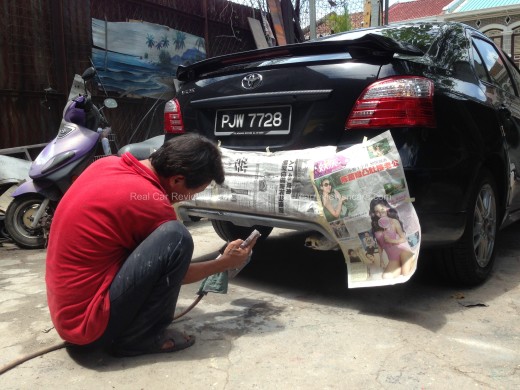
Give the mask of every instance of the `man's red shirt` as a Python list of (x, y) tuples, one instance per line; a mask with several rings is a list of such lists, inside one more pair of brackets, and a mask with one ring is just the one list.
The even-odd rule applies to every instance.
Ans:
[(165, 222), (176, 219), (176, 215), (165, 191), (154, 173), (128, 153), (120, 157), (106, 157), (97, 161), (85, 170), (66, 193), (58, 205), (51, 227), (46, 263), (46, 278), (48, 303), (52, 320), (59, 335), (65, 340), (78, 345), (90, 344), (102, 335), (108, 323), (110, 310), (109, 287), (116, 274), (125, 260), (136, 247), (159, 226)]

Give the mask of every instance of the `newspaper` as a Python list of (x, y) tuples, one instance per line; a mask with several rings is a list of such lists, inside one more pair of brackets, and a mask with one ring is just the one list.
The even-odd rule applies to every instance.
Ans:
[(343, 252), (348, 270), (348, 288), (387, 285), (407, 281), (416, 269), (421, 237), (420, 225), (410, 198), (399, 154), (389, 131), (372, 139), (336, 153), (336, 146), (331, 146), (272, 153), (239, 151), (221, 148), (226, 181), (221, 185), (212, 184), (189, 202), (196, 206), (221, 210), (238, 210), (248, 213), (277, 217), (283, 216), (317, 223), (329, 232), (330, 239), (323, 236), (305, 243), (309, 247), (322, 250), (339, 249)]
[(410, 279), (416, 269), (421, 237), (421, 231), (418, 218), (411, 201), (401, 160), (389, 130), (361, 144), (355, 145), (328, 158), (315, 161), (313, 175), (313, 181), (328, 227), (333, 233), (344, 255), (348, 270), (349, 287), (377, 286), (401, 283)]
[(224, 210), (239, 210), (258, 214), (274, 216), (289, 216), (311, 220), (322, 220), (322, 214), (310, 176), (315, 160), (325, 155), (334, 155), (336, 148), (332, 146), (327, 146), (308, 149), (278, 152), (274, 153), (266, 152), (245, 152), (221, 148), (223, 165), (225, 172), (225, 182), (221, 185), (210, 185), (194, 199), (195, 205)]

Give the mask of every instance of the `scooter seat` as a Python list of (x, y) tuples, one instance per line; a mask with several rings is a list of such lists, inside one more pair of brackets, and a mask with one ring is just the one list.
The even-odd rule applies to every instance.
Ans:
[(134, 143), (126, 145), (120, 149), (117, 154), (120, 156), (126, 152), (130, 152), (136, 159), (141, 160), (147, 159), (150, 155), (152, 153), (160, 147), (164, 142), (165, 135), (160, 135), (138, 143)]

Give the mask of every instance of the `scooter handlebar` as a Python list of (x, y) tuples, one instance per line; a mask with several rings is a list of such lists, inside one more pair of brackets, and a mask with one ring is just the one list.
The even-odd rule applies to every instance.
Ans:
[(99, 127), (104, 128), (108, 127), (109, 123), (100, 109), (94, 104), (89, 96), (79, 95), (64, 109), (64, 116), (65, 120), (87, 128), (96, 132)]

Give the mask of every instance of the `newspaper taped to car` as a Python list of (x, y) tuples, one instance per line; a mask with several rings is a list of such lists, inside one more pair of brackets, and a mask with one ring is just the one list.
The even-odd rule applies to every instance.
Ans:
[(306, 247), (323, 250), (341, 250), (345, 258), (349, 288), (388, 285), (407, 281), (416, 270), (421, 236), (420, 225), (410, 198), (400, 157), (390, 132), (390, 131), (336, 153), (335, 145), (299, 150), (272, 152), (260, 152), (238, 151), (221, 148), (225, 179), (223, 185), (211, 184), (188, 203), (200, 207), (228, 211), (239, 210), (245, 213), (310, 221), (320, 226), (324, 232), (329, 232), (328, 237), (321, 235), (309, 237)]
[(408, 281), (416, 270), (421, 238), (421, 231), (419, 221), (410, 197), (402, 164), (397, 148), (389, 131), (366, 141), (339, 152), (329, 158), (316, 160), (314, 165), (313, 180), (327, 224), (344, 254), (348, 269), (349, 287), (358, 287), (393, 284)]
[(221, 148), (222, 160), (225, 172), (225, 182), (221, 185), (210, 185), (194, 199), (195, 205), (224, 210), (239, 210), (252, 213), (271, 216), (291, 216), (309, 220), (322, 220), (322, 215), (310, 174), (313, 169), (315, 160), (326, 155), (333, 156), (337, 147), (331, 146), (326, 146), (308, 149), (274, 152), (259, 152), (237, 151)]

